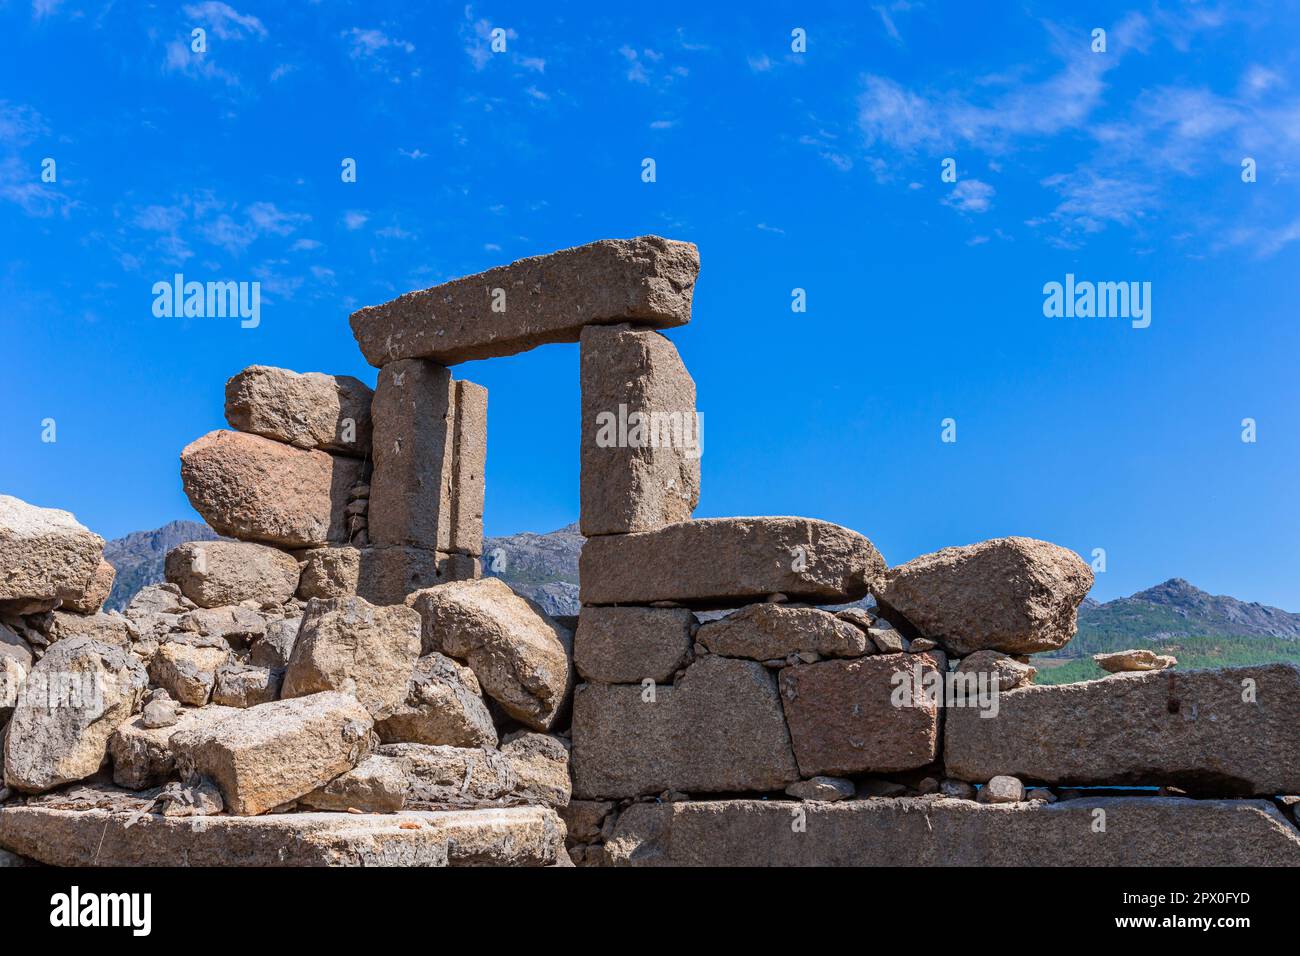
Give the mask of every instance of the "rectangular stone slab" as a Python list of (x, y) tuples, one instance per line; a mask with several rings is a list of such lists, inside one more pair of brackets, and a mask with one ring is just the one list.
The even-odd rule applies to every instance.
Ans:
[[(980, 783), (1000, 774), (1016, 776), (1028, 783), (1075, 785), (1175, 785), (1198, 794), (1267, 795), (1300, 793), (1300, 669), (1286, 663), (1225, 669), (1189, 671), (1170, 670), (1114, 675), (1099, 680), (1052, 686), (1030, 686), (999, 694), (999, 715), (983, 719), (975, 708), (949, 707), (945, 715), (944, 758), (949, 775)], [(1253, 686), (1254, 702), (1243, 701), (1243, 694)]]
[(447, 552), (451, 538), (452, 500), (452, 466), (454, 455), (454, 386), (448, 369), (428, 361), (415, 359), (393, 362), (381, 369), (372, 405), (374, 462), (368, 511), (369, 539), (375, 547), (409, 546)]
[[(620, 816), (604, 849), (609, 864), (624, 866), (1261, 866), (1300, 866), (1300, 835), (1269, 801), (1199, 801), (1181, 798), (1123, 797), (993, 805), (943, 798), (903, 798), (823, 803), (741, 800), (633, 804)], [(1105, 832), (1094, 829), (1098, 811), (1104, 812)], [(793, 826), (800, 814), (802, 830)]]
[(243, 816), (256, 816), (292, 802), (354, 767), (365, 752), (373, 723), (367, 711), (350, 695), (330, 690), (240, 710), (216, 723), (177, 733), (169, 741), (182, 780), (196, 773), (211, 778), (221, 790), (227, 812)]
[(450, 554), (408, 547), (362, 549), (356, 593), (377, 605), (400, 604), (411, 594), (418, 590), (452, 581), (473, 580), (481, 577), (481, 563), (477, 557), (455, 553)]
[(696, 387), (673, 344), (659, 332), (634, 330), (626, 326), (594, 327), (584, 328), (581, 338), (581, 461), (580, 528), (585, 536), (649, 531), (690, 519), (700, 495), (701, 418), (696, 413)]
[(847, 603), (863, 598), (884, 573), (885, 560), (866, 537), (829, 522), (797, 517), (738, 517), (683, 521), (655, 531), (588, 538), (580, 557), (580, 598), (583, 604), (647, 604), (665, 600), (696, 608), (727, 608), (762, 600), (775, 593), (809, 603)]
[(454, 419), (450, 537), (447, 550), (480, 557), (483, 549), (483, 514), (485, 494), (485, 472), (487, 441), (487, 389), (473, 382), (457, 379), (454, 384)]
[(573, 706), (571, 765), (574, 779), (574, 795), (580, 798), (631, 797), (672, 789), (692, 793), (780, 790), (799, 777), (774, 678), (760, 663), (710, 656), (693, 663), (676, 686), (654, 686), (653, 702), (641, 685), (584, 684), (575, 691)]
[(697, 622), (691, 610), (676, 608), (612, 607), (593, 607), (581, 609), (574, 639), (574, 662), (579, 675), (588, 680), (609, 683), (637, 684), (646, 679), (659, 683), (669, 682), (676, 671), (691, 662), (692, 642)]
[(779, 687), (797, 761), (804, 778), (819, 775), (846, 776), (863, 773), (889, 773), (923, 767), (935, 761), (939, 739), (938, 703), (921, 692), (899, 695), (895, 690), (924, 689), (924, 681), (937, 679), (937, 663), (931, 655), (902, 653), (804, 664), (783, 668), (779, 674)]
[(584, 325), (629, 322), (648, 328), (668, 328), (688, 323), (693, 290), (699, 268), (698, 251), (693, 244), (645, 236), (626, 240), (606, 240), (525, 259), (424, 290), (408, 293), (387, 303), (358, 310), (350, 317), (351, 328), (368, 363), (381, 367), (399, 359), (426, 358), (444, 365), (514, 354), (548, 343), (577, 341)]
[(563, 850), (564, 825), (553, 810), (537, 807), (430, 812), (409, 811), (393, 814), (295, 813), (256, 817), (217, 816), (177, 818), (100, 810), (56, 810), (37, 807), (10, 807), (0, 811), (0, 846), (52, 866), (462, 866), (466, 865), (551, 866)]

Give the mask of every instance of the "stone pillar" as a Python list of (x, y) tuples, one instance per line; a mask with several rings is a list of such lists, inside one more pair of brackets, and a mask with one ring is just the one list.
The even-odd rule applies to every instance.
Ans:
[(389, 363), (381, 369), (372, 406), (374, 458), (369, 515), (369, 534), (373, 547), (412, 546), (429, 550), (447, 550), (451, 539), (451, 488), (454, 422), (454, 390), (449, 369), (423, 359), (406, 359)]
[(399, 602), (407, 593), (447, 581), (476, 578), (481, 574), (482, 526), (486, 448), (487, 389), (470, 382), (452, 380), (450, 370), (424, 359), (405, 359), (388, 363), (381, 369), (372, 409), (374, 433), (374, 463), (368, 511), (370, 548), (361, 558), (357, 592), (382, 604)]
[(587, 326), (581, 336), (582, 431), (580, 527), (585, 537), (656, 530), (668, 524), (689, 520), (699, 499), (702, 422), (696, 412), (694, 383), (672, 343), (660, 333), (621, 326)]
[(487, 389), (469, 381), (459, 380), (454, 382), (454, 421), (450, 537), (448, 551), (479, 557), (483, 549), (484, 476), (486, 459)]

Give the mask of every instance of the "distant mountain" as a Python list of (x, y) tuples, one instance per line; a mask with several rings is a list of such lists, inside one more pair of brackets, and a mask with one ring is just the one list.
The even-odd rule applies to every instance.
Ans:
[(498, 577), (510, 585), (513, 590), (535, 601), (551, 616), (577, 615), (579, 610), (578, 591), (578, 559), (584, 540), (576, 522), (557, 530), (543, 534), (525, 532), (507, 536), (485, 538), (483, 558), (484, 575)]
[[(547, 534), (523, 533), (485, 539), (483, 562), (485, 575), (499, 577), (517, 591), (537, 602), (551, 615), (576, 615), (578, 611), (578, 557), (584, 540), (575, 523)], [(209, 526), (198, 522), (181, 520), (172, 522), (153, 531), (136, 532), (109, 542), (105, 548), (105, 557), (118, 573), (105, 608), (121, 610), (143, 586), (163, 581), (163, 563), (167, 551), (185, 542), (220, 538)]]
[(1104, 603), (1086, 600), (1079, 610), (1079, 630), (1075, 638), (1058, 656), (1082, 656), (1129, 646), (1135, 641), (1163, 641), (1191, 637), (1230, 637), (1300, 639), (1300, 615), (1254, 602), (1244, 602), (1232, 597), (1210, 595), (1180, 578), (1174, 578), (1146, 590)]
[[(1085, 657), (1098, 652), (1140, 646), (1142, 642), (1179, 640), (1189, 638), (1249, 638), (1300, 641), (1300, 615), (1253, 602), (1208, 594), (1178, 577), (1146, 590), (1104, 603), (1086, 597), (1080, 608), (1078, 634), (1062, 651), (1053, 652), (1052, 657)], [(526, 532), (484, 539), (483, 574), (500, 578), (518, 592), (538, 602), (549, 615), (576, 615), (578, 611), (578, 560), (584, 540), (575, 523), (547, 533)], [(142, 586), (162, 580), (162, 560), (169, 549), (190, 540), (213, 540), (218, 536), (203, 523), (178, 520), (151, 532), (138, 532), (108, 543), (104, 556), (119, 570), (107, 607), (121, 609)]]
[(143, 586), (163, 581), (163, 564), (166, 553), (173, 548), (188, 541), (215, 540), (220, 537), (204, 523), (178, 519), (152, 531), (135, 532), (107, 542), (103, 556), (117, 571), (113, 588), (104, 608), (111, 610), (122, 610)]

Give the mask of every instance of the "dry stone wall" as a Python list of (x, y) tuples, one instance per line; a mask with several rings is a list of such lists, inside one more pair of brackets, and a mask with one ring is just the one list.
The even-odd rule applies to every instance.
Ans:
[[(101, 540), (66, 514), (0, 495), (0, 850), (55, 864), (368, 865), (992, 865), (1299, 864), (1300, 672), (1288, 665), (1191, 672), (1146, 649), (1104, 656), (1105, 680), (1040, 687), (1026, 655), (1068, 643), (1093, 574), (1073, 552), (1044, 541), (1012, 536), (938, 551), (892, 568), (868, 537), (825, 520), (795, 516), (698, 518), (703, 425), (693, 380), (667, 331), (688, 324), (700, 257), (692, 244), (643, 237), (599, 242), (510, 264), (357, 311), (350, 322), (365, 359), (379, 368), (376, 391), (353, 378), (252, 365), (226, 383), (227, 429), (205, 434), (181, 452), (181, 479), (193, 505), (228, 541), (185, 543), (166, 556), (166, 583), (143, 589), (121, 615), (99, 612), (113, 581)], [(481, 578), (487, 390), (452, 376), (451, 365), (562, 341), (580, 343), (581, 377), (580, 615), (556, 620), (494, 578)], [(1093, 786), (1150, 788), (1098, 797)]]

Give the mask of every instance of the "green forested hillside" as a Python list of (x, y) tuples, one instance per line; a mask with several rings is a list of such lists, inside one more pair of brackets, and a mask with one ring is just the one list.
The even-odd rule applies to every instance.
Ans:
[[(1116, 635), (1107, 641), (1114, 646), (1099, 647), (1099, 652), (1126, 649), (1137, 646), (1147, 647), (1161, 654), (1170, 654), (1177, 658), (1179, 669), (1235, 666), (1283, 661), (1300, 666), (1300, 641), (1274, 637), (1240, 636), (1222, 637), (1210, 636), (1139, 642), (1130, 637)], [(1058, 652), (1054, 654), (1035, 655), (1032, 661), (1039, 670), (1035, 684), (1059, 684), (1095, 679), (1105, 676), (1105, 672), (1089, 657), (1067, 659)]]

